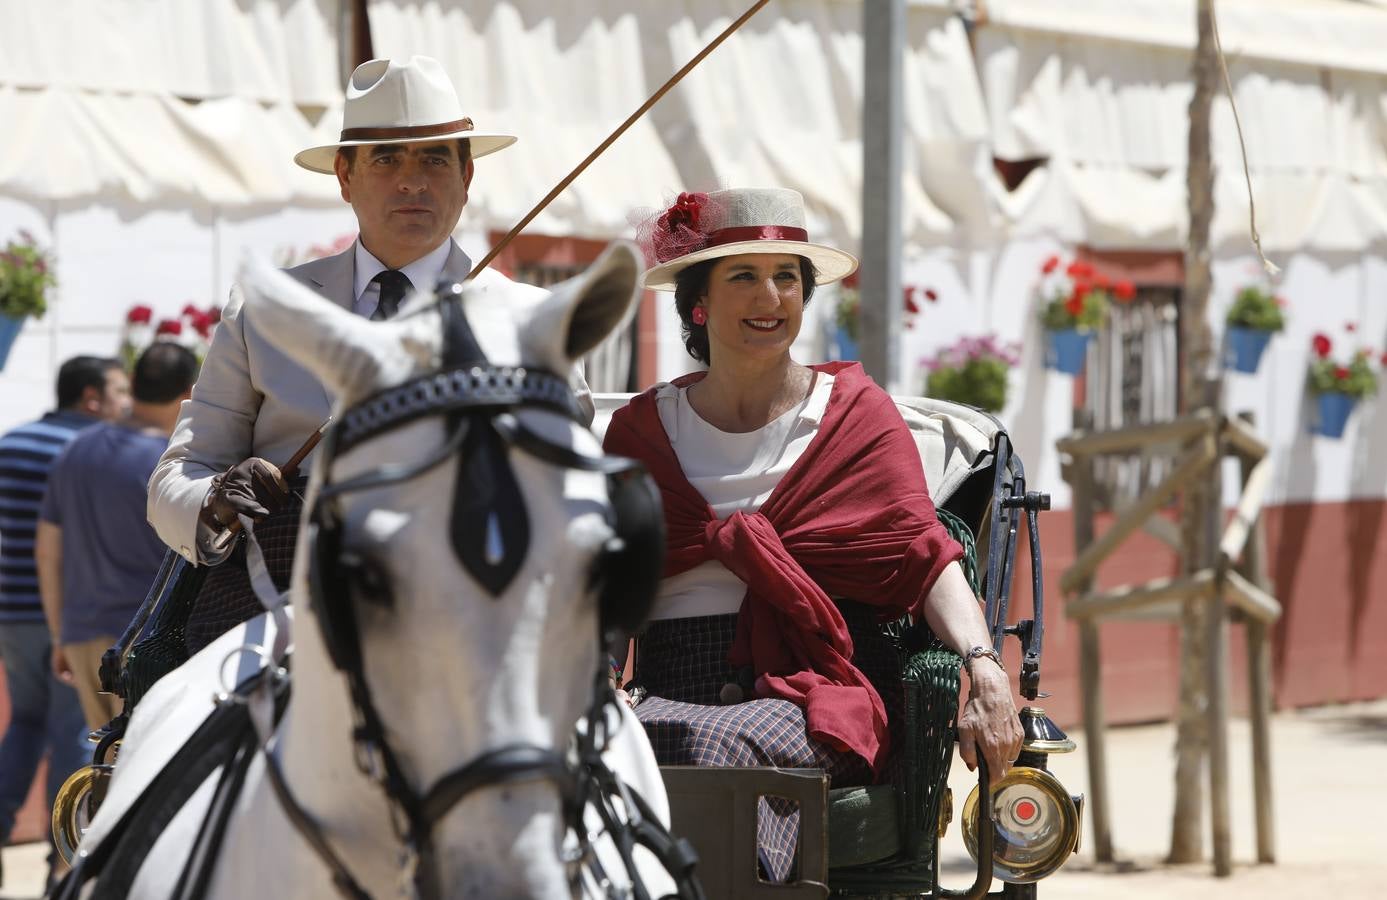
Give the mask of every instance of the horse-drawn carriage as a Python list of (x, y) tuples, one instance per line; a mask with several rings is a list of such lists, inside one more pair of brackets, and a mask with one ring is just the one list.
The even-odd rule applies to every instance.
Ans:
[[(1018, 763), (994, 790), (989, 790), (984, 766), (961, 814), (965, 844), (979, 865), (973, 886), (953, 892), (939, 885), (939, 842), (954, 815), (947, 783), (955, 738), (952, 725), (958, 708), (961, 660), (919, 623), (903, 621), (884, 625), (898, 651), (902, 715), (892, 725), (896, 751), (889, 778), (877, 785), (830, 790), (822, 771), (749, 768), (663, 767), (662, 772), (672, 811), (672, 831), (692, 841), (700, 857), (699, 875), (709, 896), (780, 898), (926, 896), (985, 896), (993, 876), (1006, 882), (999, 897), (1035, 897), (1035, 883), (1057, 870), (1077, 847), (1083, 798), (1070, 796), (1047, 769), (1047, 755), (1072, 751), (1075, 745), (1034, 705), (1021, 710), (1025, 739)], [(996, 650), (1012, 635), (1021, 643), (1020, 693), (1030, 702), (1038, 699), (1043, 632), (1043, 587), (1037, 513), (1049, 507), (1049, 496), (1027, 491), (1024, 468), (999, 420), (987, 413), (958, 403), (915, 397), (896, 397), (897, 407), (913, 432), (939, 516), (965, 549), (964, 569), (984, 608)], [(797, 879), (787, 884), (770, 884), (758, 874), (755, 837), (758, 799), (772, 796), (798, 804), (801, 820)], [(1010, 596), (1021, 529), (1028, 530), (1034, 617), (1009, 623)], [(600, 395), (594, 429), (601, 432), (612, 412), (630, 400), (629, 395)]]
[[(339, 394), (345, 407), (320, 454), (300, 541), (293, 613), (280, 597), (261, 594), (268, 610), (185, 662), (182, 631), (201, 573), (171, 556), (140, 614), (103, 664), (103, 682), (126, 699), (126, 712), (100, 737), (94, 765), (68, 781), (54, 810), (55, 839), (77, 864), (59, 896), (372, 896), (402, 888), (423, 896), (557, 896), (563, 885), (583, 896), (985, 896), (994, 874), (1009, 882), (1000, 896), (1034, 896), (1034, 882), (1057, 869), (1076, 847), (1080, 806), (1046, 770), (1046, 754), (1073, 748), (1039, 709), (1023, 710), (1023, 754), (1005, 781), (989, 792), (985, 766), (961, 817), (978, 876), (966, 894), (938, 886), (938, 840), (953, 811), (947, 788), (961, 661), (917, 622), (888, 625), (900, 662), (902, 703), (891, 779), (868, 787), (828, 790), (826, 777), (814, 770), (670, 769), (659, 771), (634, 717), (587, 664), (612, 622), (631, 628), (658, 571), (651, 487), (624, 462), (603, 456), (552, 376), (614, 328), (629, 307), (638, 261), (621, 247), (541, 304), (514, 301), (517, 316), (548, 324), (525, 333), (518, 358), (496, 366), (488, 334), (471, 334), (469, 288), (441, 298), (437, 312), (380, 325), (358, 322), (263, 267), (242, 277), (264, 304), (253, 312)], [(915, 435), (941, 516), (968, 550), (967, 571), (982, 597), (996, 649), (1011, 634), (1022, 644), (1021, 694), (1037, 698), (1043, 627), (1037, 514), (1049, 499), (1027, 491), (1022, 466), (997, 420), (957, 404), (906, 398), (897, 403)], [(797, 878), (774, 886), (757, 875), (755, 836), (756, 799), (764, 794), (796, 801), (801, 820)], [(1036, 618), (1007, 622), (1013, 564), (1022, 522), (1029, 531)], [(430, 574), (465, 570), (488, 590), (464, 605)], [(464, 521), (457, 517), (463, 485), (491, 499)], [(501, 666), (483, 677), (486, 661), (456, 658), (498, 650)], [(598, 428), (622, 397), (601, 397)], [(446, 634), (479, 642), (447, 653)], [(440, 683), (424, 703), (421, 671)], [(286, 651), (293, 625), (293, 700)], [(450, 813), (470, 802), (465, 823)]]

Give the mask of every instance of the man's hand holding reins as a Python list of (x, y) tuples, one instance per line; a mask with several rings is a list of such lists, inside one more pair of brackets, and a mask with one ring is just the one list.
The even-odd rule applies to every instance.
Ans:
[(202, 520), (215, 529), (228, 528), (242, 513), (257, 522), (285, 505), (289, 498), (288, 486), (278, 467), (260, 457), (251, 457), (215, 476), (201, 513)]

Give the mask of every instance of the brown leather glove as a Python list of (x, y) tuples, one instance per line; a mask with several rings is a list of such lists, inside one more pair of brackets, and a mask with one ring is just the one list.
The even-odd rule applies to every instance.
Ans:
[(244, 514), (257, 522), (284, 506), (288, 500), (288, 486), (277, 466), (261, 458), (252, 457), (213, 477), (211, 490), (201, 512), (202, 520), (214, 529), (222, 529), (237, 521), (238, 514)]

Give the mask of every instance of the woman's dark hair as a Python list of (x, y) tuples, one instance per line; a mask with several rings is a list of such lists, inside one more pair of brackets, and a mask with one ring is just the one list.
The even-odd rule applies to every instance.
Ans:
[[(675, 302), (676, 310), (681, 322), (682, 337), (689, 355), (706, 366), (710, 358), (709, 340), (706, 325), (698, 325), (692, 321), (692, 310), (706, 294), (712, 268), (721, 258), (699, 261), (683, 269), (676, 274)], [(799, 256), (803, 304), (807, 308), (815, 290), (817, 274), (812, 262), (806, 257)]]

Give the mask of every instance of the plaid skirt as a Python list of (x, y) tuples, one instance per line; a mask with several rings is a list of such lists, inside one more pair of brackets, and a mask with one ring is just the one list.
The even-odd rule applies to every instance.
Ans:
[[(190, 614), (187, 626), (187, 649), (191, 656), (231, 628), (261, 613), (263, 607), (252, 589), (247, 571), (245, 541), (238, 538), (235, 548), (225, 561), (210, 569)], [(272, 513), (255, 526), (255, 535), (264, 555), (269, 575), (278, 590), (285, 591), (289, 586), (307, 478), (291, 479), (289, 500), (283, 508)]]
[[(658, 762), (663, 765), (747, 766), (823, 768), (835, 788), (868, 784), (873, 780), (869, 765), (856, 754), (840, 751), (809, 737), (803, 710), (788, 700), (768, 698), (737, 702), (752, 695), (752, 672), (731, 667), (726, 658), (736, 632), (736, 614), (654, 621), (637, 640), (636, 672), (632, 682), (649, 692), (634, 710), (647, 731)], [(846, 600), (839, 603), (854, 643), (853, 662), (877, 688), (893, 723), (902, 701), (897, 648), (883, 632), (872, 608)], [(798, 805), (782, 799), (761, 797), (758, 806), (758, 852), (766, 878), (782, 883), (793, 877), (799, 822)]]

